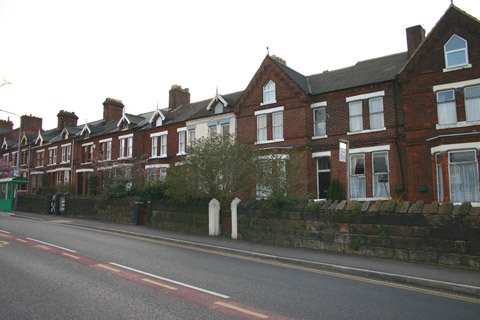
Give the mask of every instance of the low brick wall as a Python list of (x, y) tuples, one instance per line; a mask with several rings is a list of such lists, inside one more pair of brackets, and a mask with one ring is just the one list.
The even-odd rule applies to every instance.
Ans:
[(150, 204), (151, 216), (151, 227), (166, 230), (190, 233), (204, 235), (208, 235), (208, 203), (188, 204), (175, 204), (164, 202), (153, 202)]
[(398, 204), (393, 201), (359, 203), (354, 201), (349, 203), (344, 201), (340, 203), (309, 204), (302, 208), (285, 209), (277, 211), (264, 208), (260, 206), (240, 206), (238, 210), (239, 220), (239, 236), (244, 239), (259, 242), (298, 247), (409, 261), (468, 267), (480, 270), (480, 208), (472, 208), (468, 202), (458, 206), (434, 203), (426, 205), (421, 201), (414, 204), (406, 202)]

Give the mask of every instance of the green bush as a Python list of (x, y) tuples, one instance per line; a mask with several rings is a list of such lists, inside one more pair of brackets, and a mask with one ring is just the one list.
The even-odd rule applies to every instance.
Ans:
[(342, 201), (343, 199), (343, 189), (339, 179), (334, 179), (331, 184), (327, 191), (327, 199), (334, 200)]

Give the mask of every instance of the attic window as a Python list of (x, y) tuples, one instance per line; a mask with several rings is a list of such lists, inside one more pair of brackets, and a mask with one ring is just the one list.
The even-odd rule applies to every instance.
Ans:
[(68, 132), (65, 132), (63, 137), (65, 140), (68, 139)]
[(220, 102), (219, 101), (215, 107), (215, 114), (218, 114), (223, 113), (223, 107), (224, 107), (222, 103)]
[(159, 116), (157, 116), (157, 118), (155, 122), (155, 126), (162, 126), (162, 118)]
[(264, 85), (263, 90), (263, 104), (274, 103), (276, 102), (276, 91), (275, 84), (272, 80), (268, 80), (266, 84)]
[(457, 35), (453, 35), (447, 43), (445, 44), (444, 49), (446, 69), (459, 68), (457, 67), (469, 66), (468, 55), (468, 50), (467, 41)]
[(127, 130), (128, 128), (128, 122), (126, 121), (125, 120), (122, 124), (122, 130)]

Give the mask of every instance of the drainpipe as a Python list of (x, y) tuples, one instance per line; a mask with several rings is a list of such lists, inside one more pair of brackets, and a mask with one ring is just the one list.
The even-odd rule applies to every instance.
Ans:
[(398, 81), (398, 76), (395, 77), (394, 88), (394, 98), (395, 120), (395, 143), (399, 160), (400, 168), (401, 172), (402, 189), (404, 190), (405, 194), (406, 196), (407, 194), (405, 177), (403, 159), (401, 149), (399, 142), (398, 123), (398, 97), (397, 93)]

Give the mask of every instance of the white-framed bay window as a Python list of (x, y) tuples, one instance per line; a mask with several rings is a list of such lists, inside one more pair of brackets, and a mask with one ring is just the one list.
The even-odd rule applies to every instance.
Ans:
[(119, 139), (120, 146), (119, 151), (119, 158), (131, 158), (133, 155), (133, 133), (128, 135), (120, 136)]
[(479, 181), (479, 177), (476, 150), (466, 150), (450, 151), (448, 152), (449, 174), (449, 178), (451, 201), (452, 203), (473, 202), (480, 202)]
[(177, 155), (185, 155), (186, 153), (186, 135), (187, 129), (186, 127), (182, 127), (177, 129), (178, 141), (178, 151)]

